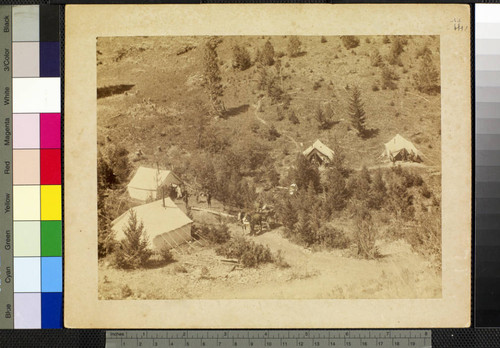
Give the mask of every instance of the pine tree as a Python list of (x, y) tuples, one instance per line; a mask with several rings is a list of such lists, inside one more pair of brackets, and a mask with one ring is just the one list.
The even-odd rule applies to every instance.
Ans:
[(396, 37), (392, 43), (391, 50), (388, 59), (390, 64), (393, 65), (399, 65), (401, 62), (400, 54), (404, 51), (403, 43), (403, 40), (398, 37)]
[(340, 171), (335, 168), (329, 168), (326, 174), (326, 181), (324, 186), (325, 196), (325, 206), (326, 214), (329, 215), (334, 211), (339, 211), (345, 208), (347, 204), (348, 195), (348, 191), (346, 185), (346, 181), (343, 175)]
[(352, 90), (352, 94), (350, 99), (349, 112), (351, 119), (351, 123), (354, 129), (356, 129), (358, 133), (358, 136), (363, 137), (366, 135), (365, 120), (365, 116), (364, 105), (361, 99), (361, 92), (356, 85)]
[(383, 67), (384, 63), (383, 64), (383, 59), (378, 49), (375, 49), (372, 53), (370, 57), (371, 59), (371, 65), (374, 67)]
[(203, 58), (204, 64), (204, 82), (205, 88), (212, 106), (213, 115), (221, 117), (225, 115), (226, 110), (221, 98), (224, 92), (223, 90), (221, 73), (218, 64), (218, 56), (216, 50), (217, 45), (215, 40), (211, 39), (206, 42)]
[(292, 57), (297, 57), (301, 52), (301, 43), (300, 39), (296, 36), (291, 36), (289, 39), (289, 40), (287, 48), (289, 57), (294, 58)]
[(137, 216), (133, 209), (131, 209), (127, 226), (124, 227), (125, 239), (121, 241), (119, 249), (116, 252), (116, 263), (119, 268), (130, 268), (135, 269), (145, 265), (153, 253), (148, 247), (148, 238), (142, 221), (138, 221)]
[(275, 56), (274, 48), (270, 41), (268, 39), (265, 44), (259, 58), (260, 63), (264, 65), (265, 66), (270, 66), (274, 64), (274, 54)]
[(375, 172), (375, 174), (371, 184), (368, 204), (369, 208), (380, 209), (383, 205), (385, 201), (387, 194), (387, 190), (385, 182), (384, 182), (381, 170), (380, 169)]
[(311, 183), (318, 193), (320, 189), (320, 177), (318, 168), (310, 163), (308, 159), (303, 155), (299, 154), (297, 158), (295, 171), (294, 172), (294, 182), (300, 190), (306, 190)]
[(98, 210), (98, 258), (104, 257), (109, 254), (113, 251), (116, 243), (115, 238), (115, 234), (111, 228), (111, 226), (109, 214), (104, 196), (105, 190), (101, 188), (98, 188), (98, 202), (97, 206)]
[(420, 69), (417, 75), (414, 76), (415, 83), (418, 90), (423, 93), (430, 94), (436, 94), (440, 92), (439, 73), (433, 62), (431, 50), (426, 50), (423, 55), (422, 58)]

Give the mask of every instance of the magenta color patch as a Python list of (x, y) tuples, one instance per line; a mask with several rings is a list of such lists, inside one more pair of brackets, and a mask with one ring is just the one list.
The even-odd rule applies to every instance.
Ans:
[(40, 116), (40, 148), (60, 148), (60, 140), (61, 136), (60, 125), (60, 113), (43, 114), (43, 112)]
[(13, 114), (13, 149), (27, 149), (25, 148), (35, 149), (39, 149), (40, 140), (39, 121), (40, 123), (39, 114)]
[(14, 329), (41, 329), (41, 293), (14, 293)]

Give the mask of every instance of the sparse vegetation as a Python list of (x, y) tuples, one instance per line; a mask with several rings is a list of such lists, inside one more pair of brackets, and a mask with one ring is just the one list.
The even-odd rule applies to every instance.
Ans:
[[(393, 36), (345, 37), (229, 37), (209, 38), (204, 37), (136, 38), (120, 38), (120, 44), (108, 38), (99, 38), (98, 98), (98, 245), (99, 267), (109, 278), (98, 280), (108, 294), (104, 298), (191, 298), (215, 296), (220, 289), (234, 287), (239, 295), (252, 281), (268, 285), (271, 271), (277, 288), (295, 279), (314, 282), (326, 272), (314, 262), (320, 259), (340, 261), (339, 269), (352, 267), (354, 276), (361, 265), (376, 265), (393, 277), (400, 275), (376, 258), (380, 256), (403, 267), (405, 254), (438, 271), (441, 262), (440, 187), (440, 92), (439, 41), (420, 36), (409, 38)], [(189, 193), (188, 216), (195, 221), (194, 233), (203, 237), (184, 245), (186, 250), (156, 250), (151, 258), (151, 250), (143, 249), (143, 258), (130, 262), (111, 227), (112, 221), (138, 203), (129, 199), (126, 186), (137, 166), (157, 167), (171, 170), (181, 179)], [(424, 162), (399, 166), (380, 159), (384, 144), (398, 133), (415, 143), (425, 155)], [(238, 238), (250, 231), (234, 217), (240, 212), (257, 215), (264, 205), (273, 213), (256, 236)], [(301, 153), (319, 139), (333, 151), (334, 157), (308, 159)], [(156, 274), (169, 287), (141, 290), (138, 273)], [(134, 84), (130, 92), (107, 88), (124, 82)], [(196, 200), (199, 193), (211, 193), (212, 203), (210, 209), (205, 199)], [(121, 48), (147, 42), (145, 54), (137, 49)], [(123, 273), (131, 280), (129, 289), (122, 289)], [(181, 206), (174, 188), (165, 193)], [(126, 72), (120, 81), (116, 80), (116, 68)], [(352, 292), (343, 284), (342, 296), (350, 297)], [(130, 227), (137, 234), (141, 227), (139, 220)], [(179, 55), (175, 53), (190, 46), (197, 47)], [(312, 259), (311, 270), (301, 265)], [(158, 68), (152, 57), (162, 57)], [(139, 272), (121, 270), (146, 267)], [(333, 276), (328, 272), (321, 281)]]

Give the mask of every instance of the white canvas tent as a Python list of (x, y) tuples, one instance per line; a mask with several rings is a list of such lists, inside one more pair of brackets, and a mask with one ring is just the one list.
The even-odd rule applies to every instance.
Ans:
[(144, 167), (139, 167), (131, 181), (127, 186), (128, 192), (131, 198), (137, 199), (143, 201), (150, 199), (154, 200), (157, 199), (157, 191), (159, 187), (174, 184), (178, 185), (181, 184), (181, 180), (172, 172), (168, 170), (162, 170)]
[[(183, 213), (169, 197), (164, 199), (165, 205), (163, 207), (163, 200), (159, 200), (154, 202), (138, 206), (132, 208), (136, 214), (138, 222), (142, 222), (149, 238), (149, 247), (154, 250), (159, 250), (164, 246), (172, 248), (191, 240), (191, 226), (193, 222), (187, 215)], [(116, 234), (117, 241), (125, 238), (124, 228), (128, 225), (130, 210), (120, 216), (112, 222), (112, 229)]]
[(398, 134), (388, 142), (384, 144), (385, 148), (382, 154), (383, 158), (385, 156), (394, 161), (409, 161), (422, 162), (422, 153), (415, 147), (413, 143), (407, 140)]
[(334, 151), (328, 147), (319, 140), (316, 140), (313, 145), (309, 147), (304, 151), (303, 150), (303, 155), (310, 161), (315, 161), (320, 164), (323, 164), (324, 162), (328, 163), (332, 161), (334, 157)]

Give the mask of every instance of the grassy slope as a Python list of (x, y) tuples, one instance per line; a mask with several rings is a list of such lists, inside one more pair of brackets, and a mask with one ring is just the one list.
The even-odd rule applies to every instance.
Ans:
[[(420, 60), (416, 58), (416, 51), (427, 44), (434, 54), (435, 64), (439, 68), (439, 39), (431, 37), (411, 37), (402, 55), (403, 67), (394, 66), (399, 78), (397, 90), (372, 91), (373, 84), (381, 85), (381, 68), (371, 67), (369, 54), (377, 47), (384, 58), (389, 53), (391, 44), (382, 44), (382, 36), (369, 37), (370, 44), (365, 41), (366, 37), (360, 37), (360, 46), (348, 52), (344, 47), (339, 37), (327, 37), (327, 43), (321, 43), (320, 37), (301, 37), (303, 55), (295, 58), (282, 57), (285, 89), (292, 97), (291, 105), (301, 122), (294, 126), (286, 119), (277, 121), (276, 106), (272, 106), (266, 97), (263, 103), (263, 112), (257, 114), (270, 125), (294, 138), (304, 149), (318, 138), (330, 146), (336, 140), (345, 151), (349, 165), (353, 167), (378, 164), (383, 145), (397, 133), (414, 142), (425, 155), (425, 164), (440, 167), (440, 96), (429, 96), (418, 92), (412, 84), (412, 76), (419, 70)], [(106, 135), (132, 152), (141, 149), (147, 156), (136, 164), (152, 164), (157, 162), (161, 165), (167, 162), (165, 150), (174, 145), (189, 151), (193, 150), (194, 139), (188, 127), (182, 125), (182, 118), (192, 113), (197, 101), (205, 102), (206, 98), (200, 85), (202, 73), (202, 48), (205, 37), (133, 37), (129, 38), (100, 38), (97, 45), (98, 55), (98, 87), (125, 84), (135, 85), (129, 92), (98, 100), (99, 141), (103, 142)], [(250, 126), (256, 122), (254, 106), (257, 102), (259, 93), (256, 87), (256, 67), (243, 71), (235, 71), (231, 66), (233, 45), (237, 43), (248, 48), (253, 58), (257, 49), (263, 46), (268, 37), (225, 37), (217, 49), (225, 88), (224, 103), (228, 109), (249, 105), (249, 109), (226, 120), (211, 121), (215, 128), (230, 135), (233, 143), (254, 139), (272, 146), (270, 154), (283, 174), (299, 149), (284, 135), (272, 143), (251, 132)], [(368, 140), (362, 140), (349, 130), (348, 102), (350, 93), (348, 88), (355, 84), (360, 87), (365, 107), (368, 128), (379, 129), (379, 134)], [(329, 102), (333, 106), (338, 124), (328, 131), (319, 131), (313, 115), (317, 103)], [(270, 37), (276, 52), (286, 52), (288, 39), (283, 37)], [(175, 54), (187, 44), (197, 47), (181, 55)], [(320, 80), (321, 87), (314, 91), (313, 84)], [(259, 133), (266, 132), (266, 126), (260, 123)]]

